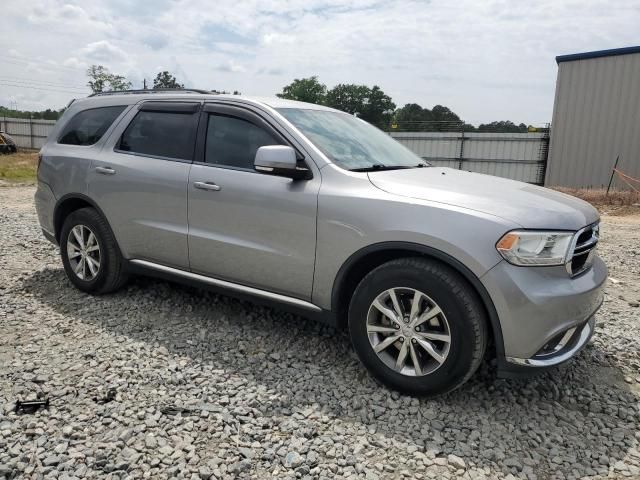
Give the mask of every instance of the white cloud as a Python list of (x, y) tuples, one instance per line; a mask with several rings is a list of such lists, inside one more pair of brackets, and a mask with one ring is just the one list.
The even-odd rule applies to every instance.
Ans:
[(106, 40), (99, 41), (90, 43), (79, 51), (80, 53), (89, 60), (101, 63), (127, 63), (130, 59), (129, 55), (122, 49), (114, 45), (110, 42)]
[(275, 33), (267, 33), (263, 35), (262, 39), (262, 43), (267, 46), (277, 44), (291, 44), (295, 42), (295, 37), (291, 35), (274, 32)]
[(88, 16), (85, 10), (80, 7), (76, 5), (69, 4), (65, 4), (59, 11), (60, 16), (68, 18), (76, 18), (74, 19), (83, 18), (87, 18)]
[(247, 71), (243, 66), (238, 64), (232, 60), (230, 60), (224, 63), (214, 66), (214, 70), (221, 72), (234, 73), (242, 73)]
[[(464, 0), (457, 2), (443, 0), (382, 2), (378, 0), (258, 0), (209, 2), (205, 0), (145, 0), (141, 3), (124, 0), (2, 0), (3, 16), (13, 20), (2, 25), (5, 56), (0, 57), (0, 70), (16, 76), (42, 75), (56, 83), (84, 86), (86, 65), (100, 63), (138, 83), (153, 78), (162, 64), (188, 86), (242, 91), (247, 94), (273, 95), (293, 79), (317, 74), (326, 85), (350, 82), (379, 85), (399, 106), (412, 101), (428, 107), (442, 103), (472, 123), (509, 119), (517, 122), (538, 123), (550, 121), (557, 68), (553, 57), (561, 54), (637, 44), (637, 27), (640, 23), (640, 4), (635, 0), (621, 0), (614, 3), (604, 0), (540, 0), (534, 3)], [(43, 108), (65, 105), (72, 93), (38, 91)], [(0, 103), (21, 91), (0, 85)]]
[(62, 62), (62, 65), (67, 67), (74, 68), (83, 69), (88, 67), (88, 64), (84, 61), (80, 60), (76, 57), (70, 57), (68, 58)]

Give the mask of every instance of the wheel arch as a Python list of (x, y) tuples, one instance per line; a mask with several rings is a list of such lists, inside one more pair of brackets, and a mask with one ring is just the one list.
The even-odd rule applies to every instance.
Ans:
[(490, 296), (483, 284), (471, 270), (458, 260), (446, 253), (428, 246), (407, 242), (383, 242), (365, 247), (354, 253), (344, 262), (334, 280), (331, 297), (331, 308), (335, 315), (337, 324), (341, 326), (346, 325), (346, 317), (349, 301), (358, 284), (367, 273), (386, 262), (400, 258), (411, 257), (423, 257), (437, 260), (453, 269), (463, 277), (472, 287), (476, 292), (481, 300), (488, 318), (490, 330), (494, 343), (497, 356), (501, 358), (504, 354), (504, 345), (501, 327), (496, 309)]
[(65, 195), (58, 200), (54, 209), (53, 223), (54, 227), (54, 235), (57, 242), (60, 243), (60, 235), (65, 219), (72, 213), (82, 208), (90, 207), (96, 210), (107, 222), (107, 224), (112, 231), (112, 235), (114, 233), (104, 213), (91, 198), (83, 194), (75, 193)]

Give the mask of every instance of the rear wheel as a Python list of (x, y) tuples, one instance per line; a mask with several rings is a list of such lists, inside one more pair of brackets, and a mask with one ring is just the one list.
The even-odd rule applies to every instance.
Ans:
[(405, 258), (388, 262), (375, 269), (363, 278), (353, 295), (349, 310), (349, 331), (354, 348), (367, 369), (379, 380), (391, 388), (414, 394), (434, 395), (451, 391), (465, 382), (477, 370), (486, 349), (487, 331), (484, 309), (475, 291), (458, 273), (440, 262), (419, 258)]
[(99, 294), (112, 292), (121, 287), (126, 281), (125, 264), (114, 237), (105, 219), (94, 208), (83, 208), (73, 212), (66, 218), (61, 231), (60, 240), (60, 251), (65, 271), (70, 281), (79, 289), (86, 292)]

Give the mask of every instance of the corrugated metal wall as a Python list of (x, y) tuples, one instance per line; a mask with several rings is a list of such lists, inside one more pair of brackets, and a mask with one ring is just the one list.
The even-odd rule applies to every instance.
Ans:
[[(606, 188), (616, 159), (620, 155), (618, 169), (640, 179), (640, 53), (568, 61), (559, 63), (551, 136), (549, 159), (545, 184), (549, 186), (561, 186), (591, 188)], [(627, 186), (617, 178), (613, 186), (620, 189)]]
[(433, 165), (461, 169), (498, 176), (531, 183), (542, 183), (546, 157), (548, 133), (473, 133), (451, 132), (392, 132), (391, 136)]
[(56, 122), (55, 120), (37, 120), (10, 118), (0, 117), (0, 131), (4, 131), (8, 134), (15, 140), (18, 147), (25, 148), (33, 148), (38, 149), (42, 147), (48, 135), (51, 131)]

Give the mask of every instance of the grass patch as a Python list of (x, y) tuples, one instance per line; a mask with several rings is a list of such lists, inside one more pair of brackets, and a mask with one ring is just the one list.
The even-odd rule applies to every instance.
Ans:
[(16, 183), (34, 183), (36, 180), (36, 175), (38, 151), (20, 151), (14, 154), (0, 155), (0, 181)]

